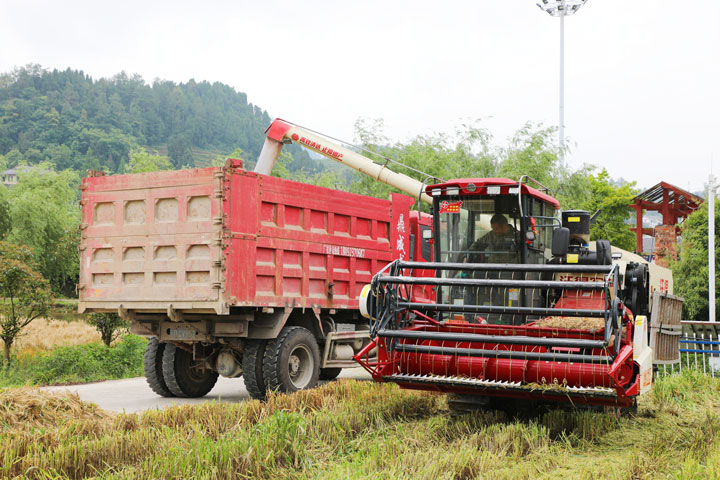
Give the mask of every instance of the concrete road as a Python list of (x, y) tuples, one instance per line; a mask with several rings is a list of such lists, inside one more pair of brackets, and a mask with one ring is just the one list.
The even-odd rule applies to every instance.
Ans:
[[(240, 402), (251, 398), (241, 378), (232, 379), (221, 377), (211, 392), (203, 398), (167, 398), (158, 396), (149, 388), (144, 377), (109, 381), (78, 385), (43, 387), (45, 391), (71, 391), (77, 393), (81, 400), (94, 403), (103, 409), (119, 412), (139, 412), (151, 409), (161, 409), (172, 405), (189, 404), (198, 404), (209, 401), (232, 402)], [(370, 375), (360, 367), (342, 370), (340, 378), (348, 378), (370, 380)]]

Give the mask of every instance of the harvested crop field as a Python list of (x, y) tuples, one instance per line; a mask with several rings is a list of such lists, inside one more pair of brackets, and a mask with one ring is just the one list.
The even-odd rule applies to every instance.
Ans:
[(324, 479), (373, 478), (380, 479), (565, 478), (720, 478), (720, 381), (698, 374), (686, 373), (658, 380), (653, 393), (642, 399), (637, 416), (618, 419), (605, 413), (585, 411), (554, 411), (533, 414), (527, 412), (515, 419), (511, 413), (488, 410), (455, 417), (448, 410), (446, 396), (400, 390), (396, 386), (346, 380), (296, 394), (272, 396), (266, 403), (251, 401), (235, 404), (208, 403), (200, 406), (181, 406), (139, 414), (108, 414), (80, 401), (72, 395), (56, 396), (30, 389), (7, 390), (0, 393), (0, 477), (55, 478), (59, 477), (144, 478), (320, 478)]
[(40, 318), (29, 324), (18, 338), (16, 348), (19, 355), (27, 355), (50, 350), (56, 347), (82, 345), (94, 342), (99, 342), (101, 338), (97, 330), (86, 322), (78, 321), (69, 321)]

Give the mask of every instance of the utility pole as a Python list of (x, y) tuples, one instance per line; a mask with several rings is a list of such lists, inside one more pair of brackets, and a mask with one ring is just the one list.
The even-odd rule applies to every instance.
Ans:
[(709, 322), (716, 322), (715, 309), (716, 302), (715, 279), (715, 223), (714, 218), (716, 190), (718, 186), (716, 177), (711, 173), (709, 177), (708, 194), (708, 241), (709, 293)]
[(560, 46), (559, 99), (559, 123), (558, 127), (560, 154), (559, 158), (561, 167), (565, 167), (564, 150), (565, 146), (564, 119), (564, 20), (565, 16), (572, 15), (576, 13), (588, 0), (542, 0), (542, 4), (538, 3), (537, 6), (551, 16), (560, 18)]

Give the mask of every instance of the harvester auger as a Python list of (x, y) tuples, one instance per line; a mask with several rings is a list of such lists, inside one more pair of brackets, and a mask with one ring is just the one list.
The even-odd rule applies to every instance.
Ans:
[[(431, 390), (485, 399), (504, 398), (622, 408), (634, 406), (637, 395), (650, 389), (652, 381), (651, 351), (647, 345), (647, 299), (638, 300), (635, 264), (613, 261), (609, 241), (598, 241), (594, 251), (589, 247), (590, 213), (578, 211), (564, 212), (561, 219), (544, 213), (560, 207), (554, 199), (525, 185), (497, 179), (474, 179), (427, 187), (426, 192), (434, 195), (434, 262), (395, 261), (377, 274), (361, 295), (361, 312), (371, 320), (371, 343), (354, 358), (379, 382), (394, 382), (405, 388)], [(414, 289), (425, 291), (434, 291), (434, 302), (413, 293)], [(635, 304), (636, 312), (629, 310), (626, 299)]]

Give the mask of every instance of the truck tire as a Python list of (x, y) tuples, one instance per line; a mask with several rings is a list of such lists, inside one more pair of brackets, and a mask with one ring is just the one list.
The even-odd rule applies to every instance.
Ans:
[(245, 383), (245, 386), (252, 398), (260, 400), (265, 400), (266, 386), (263, 373), (263, 362), (267, 341), (265, 340), (248, 340), (245, 345), (245, 348), (242, 359), (243, 378)]
[(144, 371), (146, 380), (152, 391), (161, 396), (166, 397), (173, 397), (174, 395), (168, 388), (163, 377), (162, 365), (163, 352), (167, 344), (158, 342), (158, 339), (153, 337), (148, 342), (144, 356)]
[(318, 383), (319, 374), (320, 356), (318, 344), (311, 332), (303, 327), (292, 326), (283, 328), (278, 337), (267, 344), (264, 356), (263, 367), (264, 378), (267, 390), (289, 393), (314, 387)]
[(333, 380), (337, 378), (341, 372), (343, 368), (320, 368), (319, 380)]
[(168, 388), (175, 396), (192, 398), (201, 397), (207, 394), (214, 386), (218, 378), (218, 373), (207, 369), (203, 370), (195, 367), (192, 353), (186, 351), (179, 348), (173, 344), (166, 344), (163, 354), (162, 360), (163, 368), (163, 377)]

